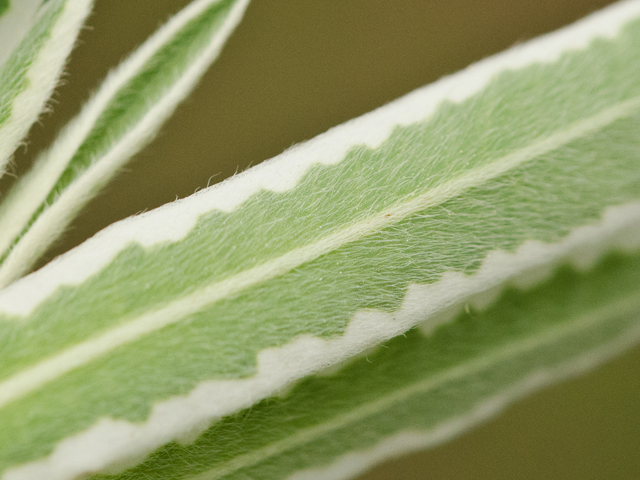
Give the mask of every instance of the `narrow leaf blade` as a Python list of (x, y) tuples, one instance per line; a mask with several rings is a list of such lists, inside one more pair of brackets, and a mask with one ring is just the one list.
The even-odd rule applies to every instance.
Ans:
[(78, 116), (66, 128), (50, 148), (40, 156), (32, 170), (16, 184), (0, 208), (0, 251), (5, 258), (0, 269), (0, 287), (25, 274), (64, 230), (78, 212), (138, 150), (151, 140), (164, 121), (169, 117), (179, 103), (188, 95), (207, 68), (218, 56), (222, 47), (240, 20), (249, 0), (200, 0), (194, 2), (174, 17), (110, 75)]
[(7, 36), (7, 44), (3, 43), (3, 52), (0, 56), (0, 177), (4, 172), (6, 165), (19, 143), (24, 138), (32, 124), (36, 121), (56, 85), (65, 62), (74, 44), (79, 31), (92, 5), (92, 0), (22, 0), (9, 3), (4, 14), (0, 19), (0, 41)]

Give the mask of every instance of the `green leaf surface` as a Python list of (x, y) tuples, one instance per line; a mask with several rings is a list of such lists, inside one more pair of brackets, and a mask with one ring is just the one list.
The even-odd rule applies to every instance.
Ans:
[[(424, 417), (424, 428), (464, 412), (543, 367), (555, 367), (592, 350), (612, 353), (619, 335), (635, 340), (637, 279), (633, 275), (610, 304), (587, 302), (557, 318), (547, 318), (533, 307), (530, 317), (478, 321), (487, 339), (461, 335), (469, 321), (450, 315), (479, 294), (488, 302), (510, 282), (534, 286), (566, 262), (587, 270), (613, 249), (628, 256), (612, 263), (633, 273), (640, 230), (640, 2), (624, 2), (567, 29), (488, 60), (331, 131), (229, 181), (158, 210), (120, 222), (44, 268), (0, 291), (0, 471), (7, 470), (6, 480), (49, 477), (63, 479), (134, 465), (162, 445), (181, 439), (192, 439), (220, 419), (249, 407), (303, 378), (421, 324), (424, 332), (435, 331), (434, 336), (414, 337), (441, 354), (440, 336), (459, 332), (460, 358), (444, 358), (419, 372), (445, 376), (470, 401)], [(571, 300), (583, 274), (563, 273), (558, 294)], [(305, 464), (305, 454), (289, 461), (296, 469), (331, 461), (338, 453), (325, 451)], [(282, 476), (269, 462), (280, 462), (289, 449), (257, 461), (265, 475)], [(497, 379), (477, 391), (470, 388), (486, 375)], [(362, 402), (385, 402), (382, 387)], [(499, 323), (516, 322), (518, 331), (499, 330)], [(446, 372), (459, 366), (465, 373), (450, 380)], [(594, 286), (603, 275), (599, 266), (594, 271)], [(385, 432), (359, 445), (374, 445)], [(541, 294), (533, 293), (529, 301), (534, 307)], [(204, 467), (219, 468), (209, 459)]]
[(52, 146), (37, 159), (34, 167), (13, 187), (0, 207), (0, 286), (4, 286), (27, 272), (51, 243), (55, 241), (78, 212), (138, 150), (151, 140), (163, 122), (190, 92), (207, 68), (217, 57), (223, 45), (239, 21), (249, 0), (200, 0), (192, 3), (173, 18), (107, 77), (102, 86), (74, 120), (65, 129)]

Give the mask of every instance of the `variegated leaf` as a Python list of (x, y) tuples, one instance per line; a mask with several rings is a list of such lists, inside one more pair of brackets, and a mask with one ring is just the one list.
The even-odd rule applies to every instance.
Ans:
[(0, 177), (4, 173), (5, 166), (18, 145), (40, 114), (46, 102), (57, 83), (66, 59), (73, 46), (80, 28), (91, 8), (92, 0), (4, 0), (0, 6)]
[[(420, 424), (419, 438), (432, 438), (438, 426), (460, 415), (472, 423), (474, 409), (498, 395), (511, 398), (576, 369), (591, 351), (599, 361), (638, 339), (636, 258), (640, 239), (640, 2), (627, 0), (570, 27), (498, 55), (330, 131), (228, 181), (160, 209), (115, 224), (72, 251), (0, 292), (0, 466), (7, 480), (38, 478), (69, 479), (97, 472), (115, 472), (138, 463), (161, 446), (166, 453), (179, 448), (170, 442), (202, 442), (211, 431), (219, 439), (198, 472), (167, 474), (205, 478), (281, 478), (300, 469), (323, 468), (341, 454), (311, 445), (324, 435), (347, 436), (345, 418), (368, 422), (367, 412), (392, 414), (412, 385), (451, 383), (468, 401), (403, 422)], [(254, 445), (225, 447), (224, 427), (244, 420), (231, 416), (309, 376), (419, 325), (437, 362), (414, 371), (398, 356), (408, 375), (358, 401), (347, 388), (343, 409), (327, 413), (329, 420), (318, 419), (315, 411), (283, 431), (264, 432)], [(496, 306), (519, 294), (532, 308), (520, 317), (478, 313), (479, 339), (458, 312), (467, 302), (489, 304), (513, 281), (529, 293), (505, 294)], [(398, 426), (359, 444), (337, 443), (343, 453), (370, 447), (403, 430)], [(561, 274), (549, 283), (535, 288), (566, 262), (587, 273)], [(295, 386), (290, 398), (297, 399), (319, 381), (312, 379)], [(143, 467), (145, 475), (164, 464), (160, 450)], [(613, 251), (621, 251), (622, 258), (598, 262)], [(607, 277), (615, 288), (610, 292), (601, 286)], [(542, 381), (536, 376), (541, 368), (551, 369)], [(187, 463), (196, 447), (185, 447)], [(291, 451), (286, 468), (277, 465)], [(545, 315), (545, 309), (558, 310), (558, 316)], [(244, 427), (261, 429), (259, 420)], [(431, 387), (414, 393), (433, 395)], [(448, 358), (448, 347), (461, 356)], [(606, 274), (612, 261), (617, 273)], [(592, 292), (603, 291), (598, 302)]]

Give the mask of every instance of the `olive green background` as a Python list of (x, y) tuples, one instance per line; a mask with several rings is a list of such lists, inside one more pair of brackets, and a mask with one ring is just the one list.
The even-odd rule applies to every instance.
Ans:
[[(163, 129), (158, 138), (84, 211), (48, 259), (74, 246), (112, 222), (187, 195), (281, 152), (286, 148), (493, 53), (573, 21), (610, 2), (602, 0), (392, 0), (253, 0), (241, 25), (199, 87)], [(518, 403), (496, 419), (443, 446), (382, 465), (363, 479), (640, 479), (640, 347), (630, 353), (588, 375), (545, 390)], [(33, 128), (27, 145), (20, 150), (12, 167), (14, 173), (22, 173), (36, 153), (51, 141), (56, 131), (71, 118), (105, 73), (187, 1), (183, 0), (97, 0), (97, 5), (51, 104), (53, 111)], [(0, 180), (0, 192), (6, 191), (12, 179)]]

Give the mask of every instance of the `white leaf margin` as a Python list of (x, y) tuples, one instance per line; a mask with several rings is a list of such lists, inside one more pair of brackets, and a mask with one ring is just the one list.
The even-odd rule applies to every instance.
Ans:
[(311, 166), (318, 164), (329, 165), (339, 163), (353, 146), (364, 145), (373, 148), (380, 146), (389, 136), (394, 127), (416, 123), (430, 117), (443, 101), (461, 102), (483, 89), (500, 72), (520, 69), (535, 63), (552, 63), (566, 52), (584, 49), (596, 38), (613, 39), (624, 25), (640, 16), (640, 0), (624, 0), (591, 15), (567, 27), (535, 39), (472, 65), (464, 70), (421, 88), (382, 107), (330, 130), (226, 181), (150, 212), (123, 220), (107, 228), (75, 249), (61, 256), (42, 269), (0, 291), (0, 313), (17, 316), (27, 316), (62, 285), (78, 285), (107, 266), (119, 252), (133, 243), (148, 247), (161, 243), (176, 242), (184, 238), (192, 229), (201, 215), (215, 210), (231, 212), (260, 190), (283, 192), (293, 189)]

